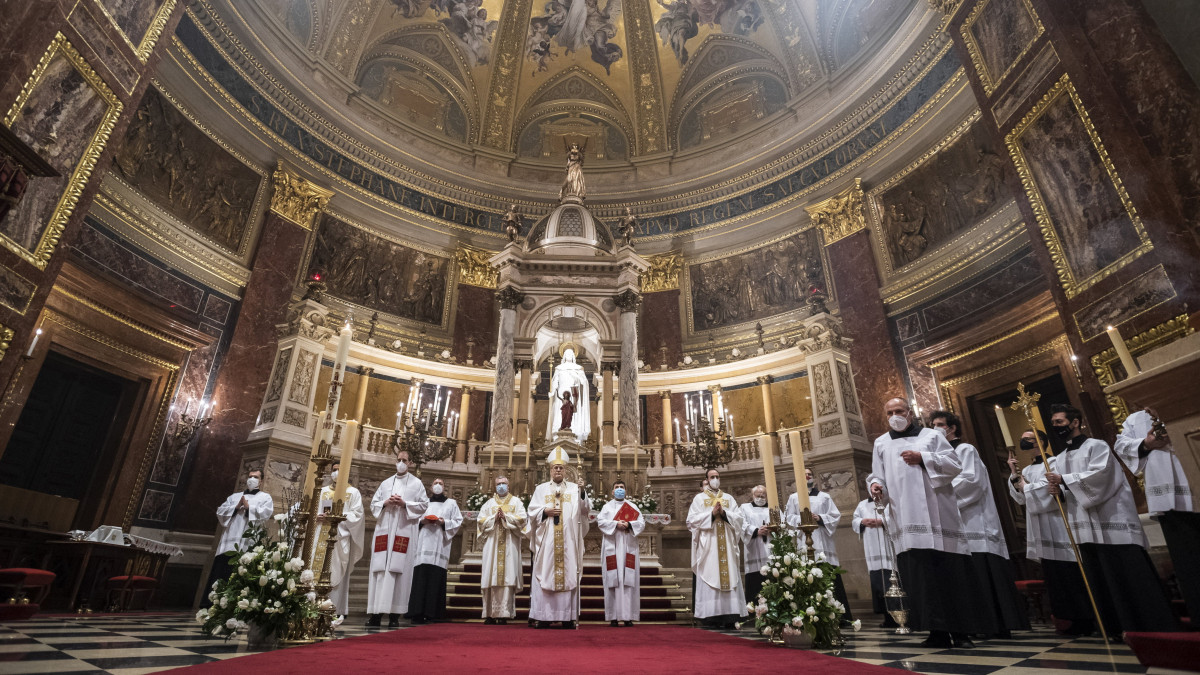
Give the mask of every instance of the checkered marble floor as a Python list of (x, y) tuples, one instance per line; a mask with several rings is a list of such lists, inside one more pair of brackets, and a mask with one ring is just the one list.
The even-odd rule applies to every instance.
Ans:
[[(235, 658), (250, 653), (243, 638), (229, 642), (200, 635), (191, 614), (171, 613), (116, 616), (44, 617), (28, 621), (0, 624), (0, 674), (91, 672), (130, 675), (155, 672), (186, 665)], [(865, 627), (858, 633), (847, 632), (844, 649), (831, 653), (858, 661), (921, 673), (969, 675), (1045, 675), (1051, 672), (1094, 673), (1098, 672), (1141, 673), (1146, 672), (1126, 646), (1112, 645), (1113, 663), (1099, 638), (1064, 638), (1044, 627), (1014, 635), (1013, 639), (977, 641), (975, 649), (929, 649), (919, 646), (924, 635), (897, 636), (882, 629)], [(362, 617), (351, 617), (339, 632), (340, 638), (380, 631), (361, 627)], [(719, 631), (756, 641), (763, 639), (748, 628), (741, 631)]]

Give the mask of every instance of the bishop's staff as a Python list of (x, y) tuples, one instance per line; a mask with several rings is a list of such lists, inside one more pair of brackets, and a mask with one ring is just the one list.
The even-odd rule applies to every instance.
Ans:
[[(1045, 430), (1037, 404), (1041, 397), (1040, 393), (1026, 391), (1023, 383), (1018, 382), (1018, 398), (1009, 408), (1015, 411), (1022, 411), (1030, 427), (1034, 429), (1034, 438), (1047, 471), (1051, 469), (1050, 458), (1038, 429)], [(1107, 649), (1109, 644), (1107, 633), (1090, 585), (1065, 507), (1061, 492), (1052, 494), (1063, 521), (1070, 544), (1078, 565), (1092, 609)]]

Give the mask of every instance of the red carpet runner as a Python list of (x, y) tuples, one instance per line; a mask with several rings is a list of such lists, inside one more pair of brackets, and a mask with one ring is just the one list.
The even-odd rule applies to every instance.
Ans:
[(189, 675), (238, 672), (265, 675), (301, 673), (344, 674), (366, 672), (440, 673), (572, 673), (636, 674), (749, 672), (794, 674), (803, 668), (829, 675), (896, 672), (891, 669), (803, 650), (796, 650), (678, 625), (659, 625), (615, 628), (589, 625), (573, 631), (556, 628), (535, 630), (523, 625), (446, 624), (421, 626), (391, 632), (350, 638), (202, 664), (172, 671)]

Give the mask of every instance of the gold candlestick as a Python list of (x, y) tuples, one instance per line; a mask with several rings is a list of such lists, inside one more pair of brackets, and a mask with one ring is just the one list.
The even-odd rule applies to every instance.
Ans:
[(801, 519), (799, 527), (804, 533), (805, 537), (805, 545), (806, 555), (811, 559), (815, 558), (815, 550), (813, 540), (813, 533), (818, 527), (810, 508), (806, 507), (801, 513)]

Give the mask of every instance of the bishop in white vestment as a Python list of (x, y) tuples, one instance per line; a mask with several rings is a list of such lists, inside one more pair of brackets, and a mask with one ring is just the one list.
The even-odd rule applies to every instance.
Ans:
[(638, 507), (626, 500), (625, 483), (619, 480), (613, 483), (614, 498), (604, 505), (597, 517), (597, 525), (603, 535), (601, 545), (601, 560), (604, 584), (605, 616), (612, 626), (617, 626), (619, 621), (623, 621), (627, 627), (640, 618), (640, 555), (638, 537), (645, 528), (645, 520)]
[(1023, 596), (1018, 593), (1012, 568), (1008, 558), (1008, 549), (994, 497), (989, 474), (978, 449), (958, 437), (961, 421), (955, 414), (948, 411), (935, 411), (929, 414), (931, 428), (943, 433), (957, 454), (962, 469), (952, 482), (970, 549), (973, 564), (979, 577), (980, 587), (976, 599), (979, 604), (980, 618), (991, 622), (987, 632), (1008, 640), (1012, 630), (1029, 630), (1030, 626)]
[(868, 497), (858, 504), (852, 518), (852, 529), (862, 540), (870, 580), (873, 612), (884, 616), (882, 628), (892, 628), (898, 625), (887, 611), (884, 593), (889, 585), (893, 563), (887, 541), (888, 534), (886, 518), (886, 511), (879, 513), (873, 500)]
[(274, 509), (273, 497), (259, 489), (263, 474), (261, 470), (255, 469), (248, 472), (245, 490), (231, 494), (216, 511), (218, 522), (223, 529), (220, 536), (208, 582), (209, 589), (215, 581), (228, 579), (235, 567), (230, 564), (228, 552), (243, 550), (248, 540), (244, 539), (245, 530), (250, 525), (260, 525), (272, 517)]
[(412, 580), (412, 571), (415, 564), (418, 529), (418, 522), (428, 508), (429, 502), (423, 483), (408, 471), (408, 453), (403, 451), (398, 454), (397, 474), (383, 481), (375, 493), (371, 504), (372, 512), (377, 520), (372, 541), (367, 613), (369, 617), (367, 626), (380, 626), (381, 614), (389, 614), (389, 627), (398, 627), (400, 615), (407, 613)]
[(418, 624), (441, 620), (445, 617), (448, 561), (452, 542), (463, 522), (463, 518), (456, 501), (445, 494), (444, 479), (438, 478), (432, 482), (429, 507), (419, 523), (416, 564), (414, 568), (408, 615), (409, 619)]
[(742, 566), (739, 557), (743, 526), (742, 513), (733, 497), (720, 491), (720, 474), (715, 468), (707, 472), (708, 488), (694, 498), (688, 513), (687, 526), (692, 535), (691, 567), (696, 580), (694, 598), (694, 616), (699, 619), (709, 619), (708, 623), (731, 627), (737, 618), (747, 613), (744, 593), (740, 587)]
[(1143, 477), (1148, 511), (1159, 521), (1176, 574), (1176, 578), (1191, 617), (1200, 617), (1200, 515), (1195, 512), (1190, 486), (1170, 439), (1163, 428), (1159, 434), (1154, 429), (1155, 419), (1150, 411), (1142, 410), (1129, 415), (1122, 425), (1122, 433), (1117, 436), (1114, 449), (1128, 468), (1135, 474)]
[(765, 580), (761, 570), (767, 563), (770, 552), (770, 513), (765, 486), (759, 485), (751, 489), (751, 502), (739, 506), (743, 518), (742, 533), (744, 551), (743, 555), (744, 593), (747, 602), (757, 604), (757, 597)]
[(583, 486), (565, 482), (565, 469), (570, 456), (560, 447), (553, 450), (548, 458), (552, 480), (536, 486), (530, 502), (529, 515), (536, 544), (532, 558), (533, 569), (530, 593), (530, 618), (540, 628), (547, 627), (550, 622), (562, 621), (564, 628), (574, 628), (579, 615), (580, 601), (579, 587), (583, 568), (584, 538), (589, 528), (590, 507)]
[(961, 461), (941, 432), (916, 426), (909, 402), (895, 397), (884, 405), (891, 431), (876, 439), (873, 450), (872, 473), (869, 479), (871, 495), (880, 495), (888, 506), (887, 521), (892, 530), (899, 576), (909, 601), (909, 624), (913, 629), (931, 631), (923, 646), (943, 648), (973, 645), (968, 634), (985, 632), (991, 623), (979, 621), (980, 612), (969, 600), (980, 591), (951, 480), (961, 471)]
[[(835, 566), (840, 565), (833, 536), (842, 517), (830, 494), (817, 490), (811, 469), (806, 468), (805, 472), (811, 512), (818, 527), (813, 532), (813, 546), (815, 554)], [(841, 574), (834, 576), (834, 596), (846, 608), (841, 620), (843, 624), (850, 624), (853, 620)], [(797, 494), (793, 493), (789, 497), (783, 513), (789, 526), (796, 528), (800, 525), (802, 517)], [(801, 531), (796, 547), (803, 552), (806, 542)]]
[(1065, 496), (1068, 516), (1101, 617), (1109, 636), (1119, 636), (1125, 631), (1170, 632), (1178, 628), (1156, 570), (1146, 550), (1148, 542), (1140, 521), (1130, 485), (1120, 467), (1120, 461), (1105, 442), (1088, 437), (1081, 432), (1082, 413), (1070, 405), (1052, 406), (1051, 431), (1066, 449), (1056, 454), (1057, 471), (1047, 473), (1047, 491)]
[(529, 523), (526, 511), (521, 500), (508, 493), (508, 479), (503, 476), (497, 476), (494, 496), (483, 505), (477, 517), (477, 535), (483, 543), (481, 578), (481, 587), (483, 598), (482, 616), (486, 624), (507, 623), (507, 619), (515, 617), (515, 594), (523, 588), (522, 555), (521, 538), (529, 534)]
[[(1036, 444), (1034, 430), (1024, 431), (1018, 445), (1024, 452), (1035, 452), (1033, 462), (1018, 472), (1016, 458), (1011, 456), (1009, 463), (1011, 474), (1008, 483), (1009, 491), (1014, 501), (1025, 506), (1026, 516), (1027, 558), (1040, 562), (1052, 614), (1056, 619), (1070, 622), (1064, 633), (1070, 635), (1088, 635), (1095, 631), (1095, 620), (1078, 562), (1073, 552), (1058, 504), (1047, 489), (1046, 466)], [(1058, 461), (1051, 448), (1047, 446), (1050, 470), (1054, 472)]]
[[(329, 596), (334, 603), (336, 613), (345, 616), (348, 612), (350, 578), (354, 568), (363, 555), (365, 530), (364, 507), (360, 491), (356, 488), (348, 485), (343, 503), (343, 514), (346, 519), (339, 524), (337, 540), (332, 551), (327, 553), (330, 557), (330, 578), (332, 586)], [(331, 507), (340, 463), (334, 462), (330, 478), (331, 484), (322, 488), (321, 501), (323, 510)], [(326, 532), (322, 512), (318, 517), (317, 543), (325, 542)]]

